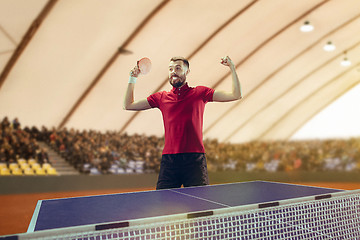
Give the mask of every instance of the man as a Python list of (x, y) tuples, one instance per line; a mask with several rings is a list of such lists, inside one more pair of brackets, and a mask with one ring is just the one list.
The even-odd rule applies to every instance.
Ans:
[(144, 110), (152, 108), (159, 108), (162, 113), (163, 117), (165, 133), (165, 142), (157, 185), (157, 189), (178, 188), (183, 185), (184, 187), (205, 185), (209, 184), (206, 162), (202, 131), (203, 125), (203, 116), (205, 104), (212, 101), (221, 102), (234, 101), (242, 98), (241, 88), (234, 64), (230, 58), (227, 56), (221, 59), (222, 64), (229, 67), (232, 75), (232, 91), (228, 92), (216, 90), (202, 86), (194, 87), (189, 87), (186, 81), (186, 77), (190, 71), (188, 60), (182, 57), (174, 57), (170, 60), (169, 69), (169, 82), (174, 88), (170, 91), (165, 91), (154, 93), (145, 99), (134, 101), (134, 88), (136, 80), (140, 72), (139, 68), (136, 66), (131, 70), (129, 82), (126, 92), (124, 103), (124, 109), (129, 110)]

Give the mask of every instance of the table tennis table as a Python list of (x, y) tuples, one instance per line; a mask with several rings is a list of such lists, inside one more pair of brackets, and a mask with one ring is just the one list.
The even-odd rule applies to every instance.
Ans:
[[(352, 193), (351, 199), (342, 204), (343, 195), (349, 195), (348, 191), (283, 183), (262, 181), (246, 182), (162, 190), (102, 195), (57, 199), (42, 200), (38, 202), (28, 229), (28, 233), (37, 233), (60, 229), (82, 227), (88, 231), (102, 231), (114, 229), (124, 229), (143, 224), (147, 225), (165, 221), (171, 218), (173, 222), (194, 219), (198, 221), (193, 227), (198, 231), (204, 223), (202, 219), (208, 219), (217, 224), (211, 227), (205, 227), (211, 230), (212, 234), (204, 233), (197, 236), (193, 229), (181, 230), (182, 226), (187, 226), (188, 223), (182, 223), (175, 228), (163, 225), (155, 227), (150, 232), (143, 229), (134, 230), (130, 233), (117, 233), (115, 239), (248, 239), (246, 238), (236, 237), (241, 228), (242, 234), (256, 234), (250, 230), (244, 230), (242, 224), (253, 222), (251, 226), (261, 227), (264, 233), (260, 233), (261, 239), (266, 239), (266, 232), (271, 232), (281, 231), (282, 237), (287, 231), (294, 232), (293, 223), (289, 222), (289, 217), (294, 221), (299, 218), (292, 217), (292, 213), (285, 213), (279, 207), (298, 202), (311, 202), (315, 206), (327, 210), (334, 202), (328, 201), (337, 201), (345, 206), (350, 205), (351, 213), (360, 219), (360, 197), (359, 192)], [(165, 232), (172, 229), (191, 237), (171, 238), (166, 233), (151, 235), (154, 231), (162, 228)], [(234, 236), (234, 238), (215, 238), (214, 231), (218, 225), (231, 227), (231, 229), (222, 230), (226, 236)], [(240, 210), (248, 210), (247, 216), (233, 215), (214, 220), (210, 218), (227, 213)], [(308, 209), (308, 206), (301, 205), (294, 207), (292, 211), (298, 211), (300, 215), (306, 215), (302, 212)], [(273, 223), (288, 225), (280, 230), (271, 230)], [(360, 231), (360, 225), (359, 220), (355, 220), (355, 225), (353, 232)], [(260, 219), (258, 223), (252, 220), (243, 219), (250, 214), (252, 218)], [(137, 234), (150, 234), (148, 238), (136, 238)], [(236, 230), (235, 223), (224, 223), (230, 218), (238, 223)], [(273, 218), (270, 214), (277, 214), (287, 219)], [(271, 225), (260, 222), (271, 217)], [(309, 210), (309, 216), (314, 215), (317, 219), (316, 213)], [(311, 224), (305, 219), (302, 224)], [(259, 209), (268, 211), (258, 213)], [(160, 236), (168, 236), (169, 238), (160, 238)], [(93, 239), (84, 237), (79, 239)], [(212, 235), (214, 238), (205, 238)], [(227, 235), (229, 230), (232, 235)], [(113, 239), (111, 238), (98, 238), (102, 239)], [(321, 216), (315, 223), (320, 221)], [(334, 221), (339, 221), (334, 217)]]
[(98, 196), (80, 197), (60, 199), (40, 200), (37, 205), (28, 232), (35, 231), (92, 224), (103, 224), (107, 222), (121, 222), (135, 219), (193, 212), (205, 212), (209, 210), (253, 204), (262, 204), (282, 200), (302, 197), (328, 194), (341, 191), (335, 189), (311, 187), (298, 185), (258, 181), (253, 182), (213, 185), (206, 186), (152, 191), (103, 195)]

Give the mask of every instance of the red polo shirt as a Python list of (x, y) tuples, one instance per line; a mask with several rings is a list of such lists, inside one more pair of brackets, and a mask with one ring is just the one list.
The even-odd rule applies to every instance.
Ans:
[(205, 104), (213, 100), (213, 94), (215, 90), (204, 86), (190, 87), (187, 84), (180, 88), (174, 88), (170, 92), (163, 91), (150, 95), (147, 99), (152, 108), (159, 108), (162, 113), (163, 117), (165, 133), (165, 145), (163, 150), (163, 154), (192, 153), (205, 153), (203, 142), (203, 116)]

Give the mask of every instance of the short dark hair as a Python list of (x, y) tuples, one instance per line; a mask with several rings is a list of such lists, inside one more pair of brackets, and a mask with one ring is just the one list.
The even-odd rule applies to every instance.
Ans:
[(189, 61), (183, 57), (179, 56), (175, 57), (172, 57), (170, 61), (182, 61), (187, 67), (189, 70)]

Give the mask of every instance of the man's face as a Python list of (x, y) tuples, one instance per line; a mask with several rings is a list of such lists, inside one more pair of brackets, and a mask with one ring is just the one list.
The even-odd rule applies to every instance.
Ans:
[(177, 88), (181, 87), (185, 84), (186, 80), (186, 76), (189, 71), (187, 67), (184, 63), (183, 61), (179, 60), (177, 61), (171, 61), (169, 65), (169, 82), (172, 86)]

